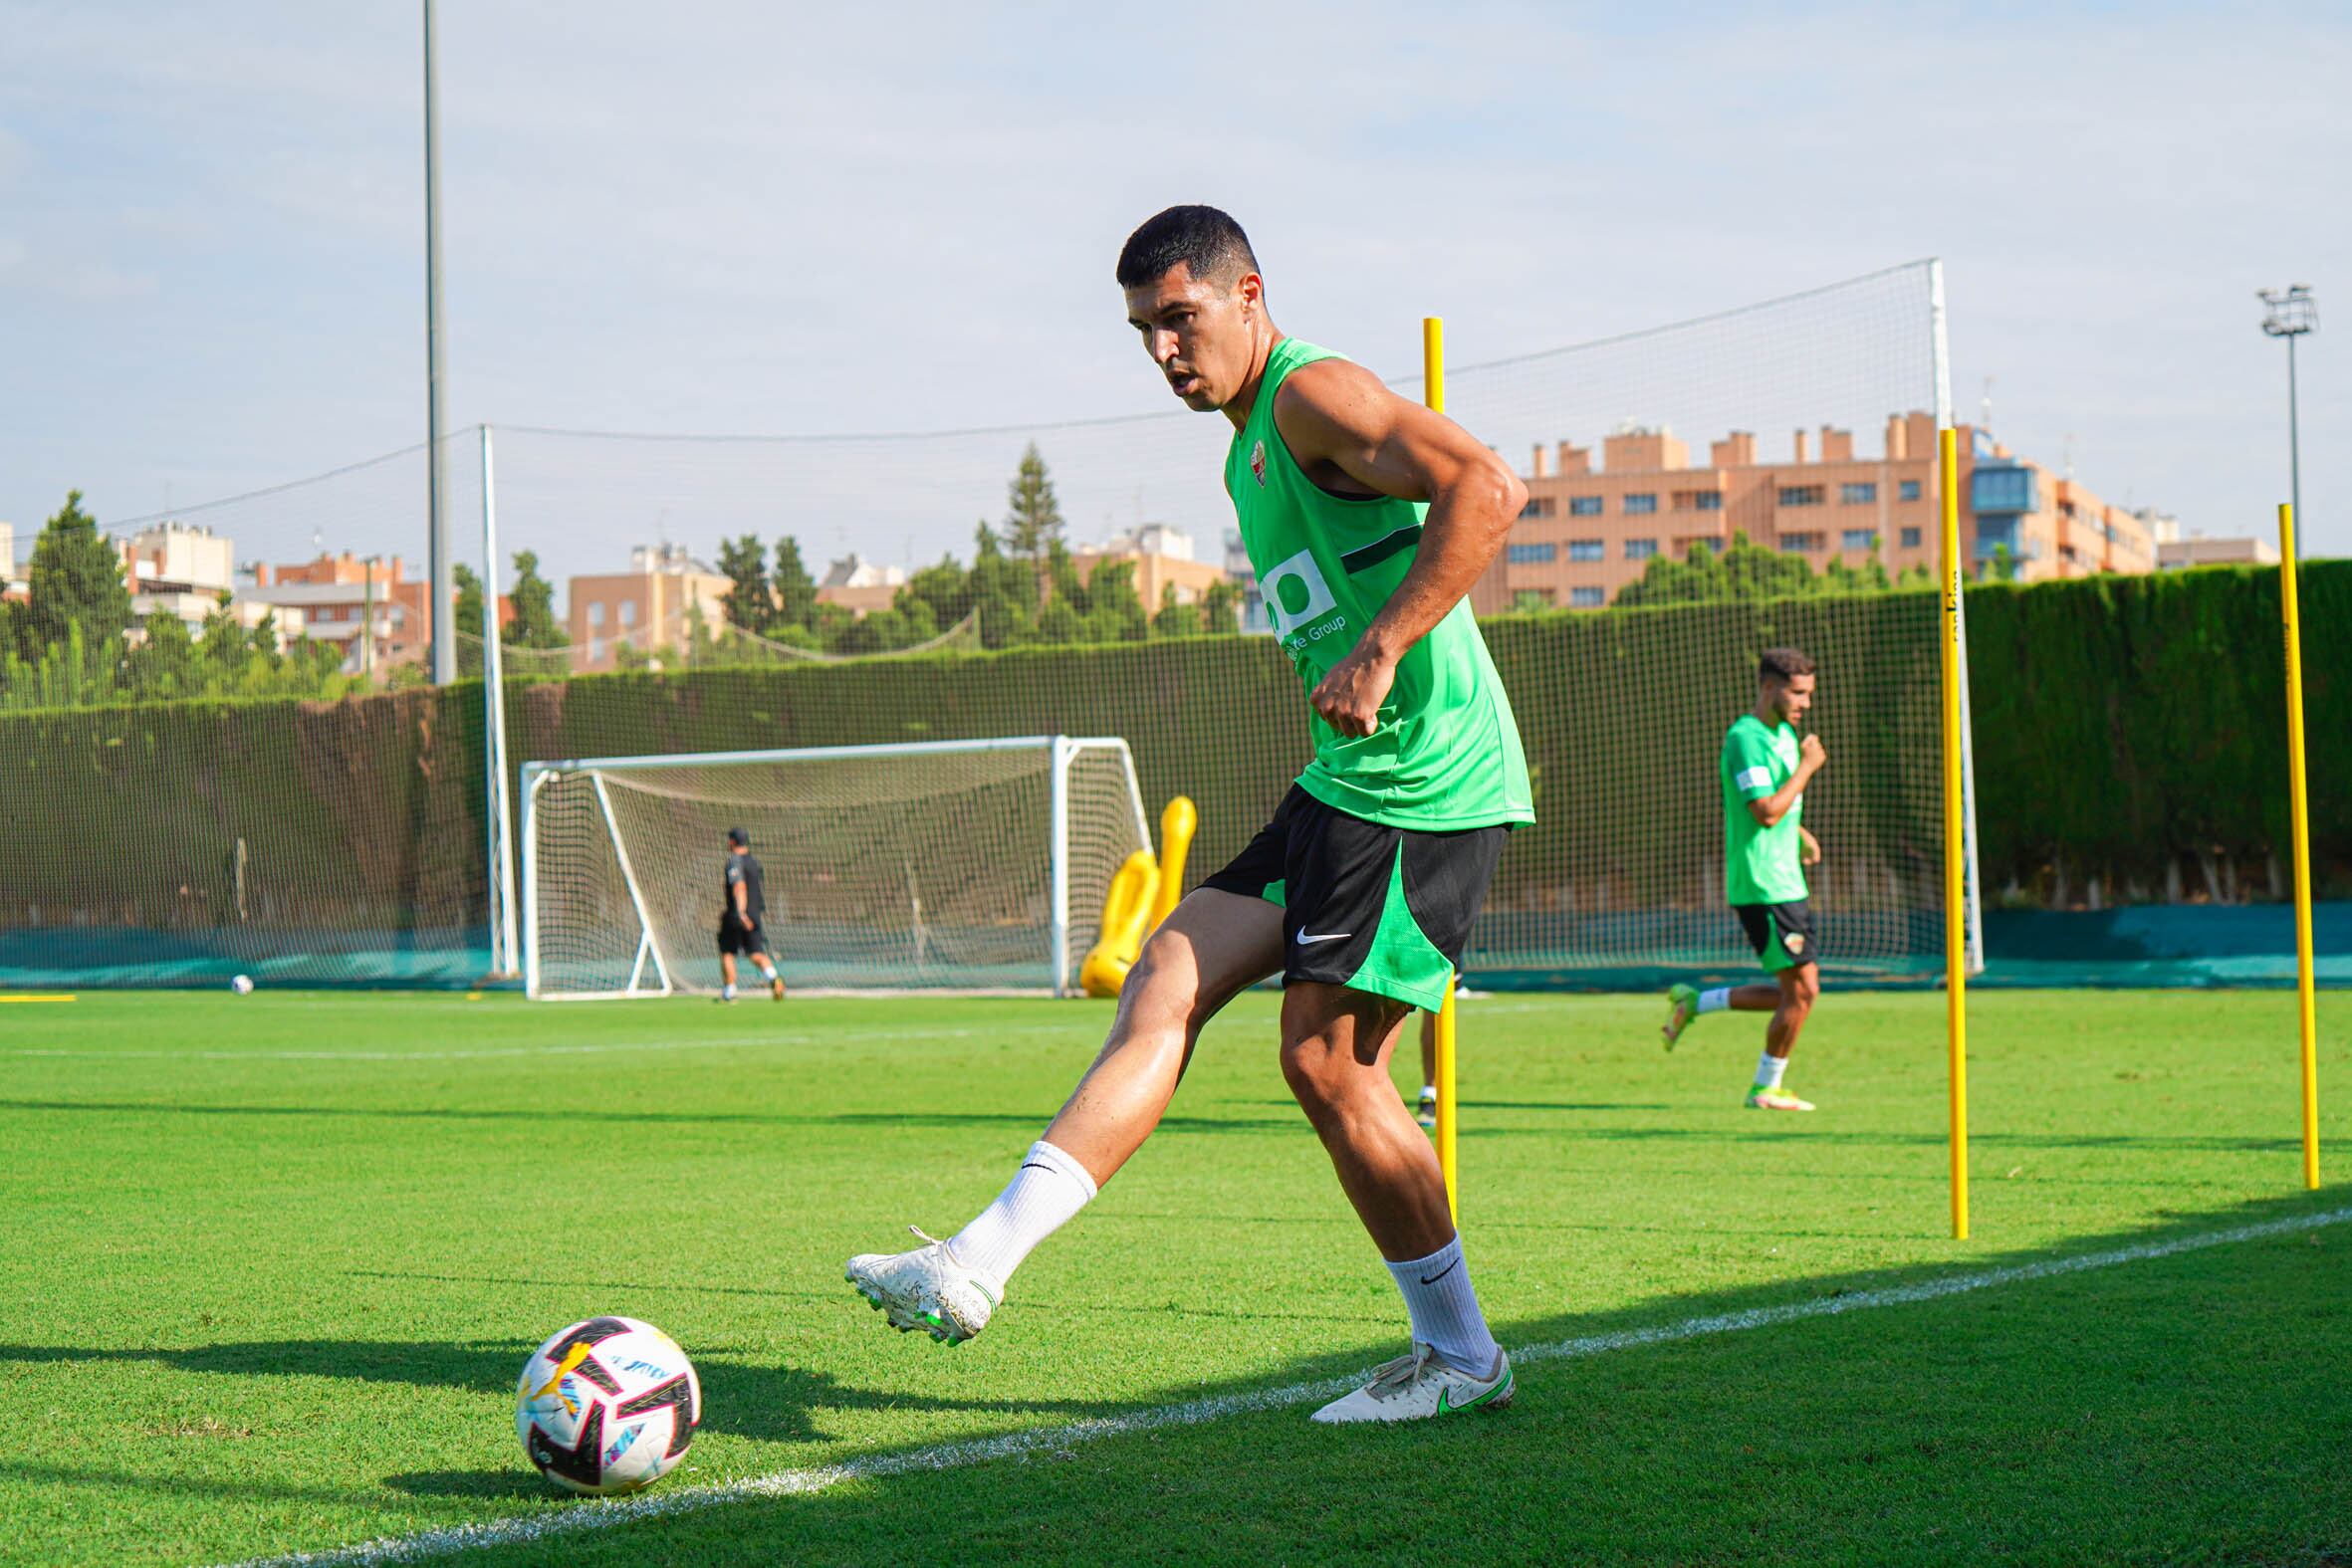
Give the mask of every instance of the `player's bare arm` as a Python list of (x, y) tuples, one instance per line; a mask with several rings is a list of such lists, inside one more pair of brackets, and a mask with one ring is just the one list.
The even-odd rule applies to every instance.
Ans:
[[(1760, 825), (1768, 827), (1776, 824), (1793, 808), (1812, 779), (1826, 765), (1825, 747), (1817, 735), (1807, 734), (1802, 741), (1798, 766), (1787, 782), (1771, 794), (1749, 802), (1750, 811)], [(1817, 858), (1818, 846), (1814, 843), (1812, 851)], [(1804, 837), (1811, 843), (1810, 833)]]
[(1331, 668), (1312, 694), (1311, 705), (1337, 732), (1355, 737), (1372, 734), (1400, 658), (1464, 598), (1501, 549), (1527, 498), (1523, 484), (1505, 461), (1451, 419), (1395, 394), (1365, 368), (1333, 358), (1301, 367), (1283, 381), (1274, 411), (1282, 439), (1309, 478), (1337, 493), (1375, 494), (1430, 504), (1415, 563), (1347, 657)]
[(1818, 865), (1822, 858), (1822, 850), (1817, 838), (1800, 824), (1798, 830), (1802, 844), (1801, 863), (1806, 866)]

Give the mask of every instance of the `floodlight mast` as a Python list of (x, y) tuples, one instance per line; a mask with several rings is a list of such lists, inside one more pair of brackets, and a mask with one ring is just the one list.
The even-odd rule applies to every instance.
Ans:
[(431, 682), (444, 685), (456, 679), (453, 600), (453, 562), (444, 508), (444, 470), (441, 443), (441, 395), (443, 336), (438, 171), (438, 133), (435, 0), (422, 0), (424, 172), (426, 263), (427, 415), (428, 586), (429, 665)]
[(2289, 389), (2290, 499), (2296, 524), (2297, 556), (2301, 553), (2299, 541), (2306, 536), (2299, 492), (2299, 420), (2297, 402), (2295, 339), (2318, 329), (2316, 304), (2307, 285), (2295, 284), (2282, 291), (2265, 289), (2257, 292), (2266, 310), (2261, 330), (2268, 336), (2285, 338), (2287, 348)]

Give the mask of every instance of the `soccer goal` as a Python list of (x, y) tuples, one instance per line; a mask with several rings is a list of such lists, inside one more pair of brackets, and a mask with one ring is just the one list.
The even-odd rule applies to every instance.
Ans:
[(921, 989), (1070, 993), (1110, 879), (1127, 855), (1150, 844), (1130, 749), (1121, 738), (1041, 737), (537, 762), (522, 769), (524, 953), (528, 995), (539, 1000), (608, 999), (716, 992), (720, 982), (716, 941), (728, 828), (743, 826), (764, 869), (770, 952), (795, 988), (857, 990)]

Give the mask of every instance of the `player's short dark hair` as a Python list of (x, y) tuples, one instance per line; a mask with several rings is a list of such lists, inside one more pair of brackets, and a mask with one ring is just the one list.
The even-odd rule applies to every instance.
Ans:
[(748, 847), (750, 842), (748, 833), (741, 825), (728, 828), (726, 836), (728, 841), (732, 844)]
[(1759, 675), (1762, 680), (1784, 682), (1797, 676), (1812, 675), (1815, 671), (1815, 664), (1805, 653), (1789, 646), (1765, 649), (1760, 656)]
[(1247, 236), (1238, 222), (1225, 211), (1208, 205), (1189, 204), (1169, 207), (1145, 221), (1128, 237), (1117, 261), (1116, 281), (1123, 289), (1152, 284), (1179, 264), (1185, 264), (1194, 278), (1227, 282), (1259, 268)]

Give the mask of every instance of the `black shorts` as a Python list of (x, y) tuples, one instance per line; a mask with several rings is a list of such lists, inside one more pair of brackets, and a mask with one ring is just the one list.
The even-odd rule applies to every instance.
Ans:
[(1767, 973), (1776, 974), (1787, 969), (1820, 962), (1818, 943), (1808, 899), (1786, 903), (1732, 906), (1750, 943)]
[(1202, 884), (1222, 891), (1264, 899), (1286, 909), (1284, 981), (1343, 985), (1431, 1010), (1441, 1007), (1500, 856), (1507, 828), (1499, 826), (1429, 833), (1383, 825), (1342, 812), (1294, 785), (1269, 823), (1233, 861)]
[(747, 927), (733, 911), (723, 914), (717, 933), (718, 947), (721, 955), (763, 956), (769, 953), (764, 925)]

